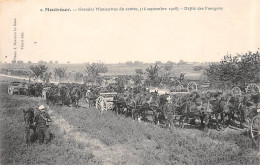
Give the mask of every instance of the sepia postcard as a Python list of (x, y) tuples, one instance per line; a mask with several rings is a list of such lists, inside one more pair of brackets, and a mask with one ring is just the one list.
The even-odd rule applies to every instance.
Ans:
[(104, 0), (0, 0), (0, 165), (142, 165), (259, 165), (260, 161), (260, 112), (260, 0)]

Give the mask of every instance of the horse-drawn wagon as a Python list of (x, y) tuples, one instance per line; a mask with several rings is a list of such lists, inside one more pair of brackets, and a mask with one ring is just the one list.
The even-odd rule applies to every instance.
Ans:
[(20, 82), (18, 81), (14, 81), (16, 82), (11, 82), (8, 87), (8, 93), (9, 95), (18, 94), (18, 95), (22, 94), (26, 94), (27, 88), (28, 90), (28, 85), (25, 83)]
[[(259, 147), (260, 145), (260, 94), (259, 87), (257, 85), (253, 85), (249, 86), (248, 84), (247, 90), (255, 97), (257, 101), (254, 103), (257, 103), (253, 107), (251, 111), (253, 111), (254, 116), (251, 118), (250, 123), (250, 130), (251, 138), (252, 138), (254, 143)], [(251, 89), (253, 90), (250, 90)]]
[(240, 96), (242, 95), (242, 91), (244, 91), (247, 95), (251, 95), (258, 94), (260, 90), (258, 85), (255, 83), (250, 83), (247, 85), (242, 85), (233, 87), (231, 91), (234, 97), (235, 96)]
[(209, 87), (210, 85), (210, 83), (208, 79), (207, 75), (206, 75), (199, 73), (181, 73), (180, 78), (180, 82), (175, 88), (175, 92), (187, 92), (191, 93), (200, 89), (204, 89)]
[(252, 119), (250, 125), (250, 134), (253, 141), (257, 146), (260, 146), (260, 104), (258, 104), (257, 109), (257, 113)]
[(98, 110), (102, 112), (103, 111), (111, 110), (113, 108), (114, 102), (114, 98), (117, 94), (117, 92), (100, 92), (98, 97), (97, 97), (95, 101), (95, 105)]
[(106, 89), (107, 88), (94, 87), (92, 88), (87, 90), (85, 97), (86, 103), (89, 104), (89, 107), (94, 106), (100, 111), (106, 111), (113, 108), (114, 100), (114, 98), (117, 94), (117, 92), (112, 92)]

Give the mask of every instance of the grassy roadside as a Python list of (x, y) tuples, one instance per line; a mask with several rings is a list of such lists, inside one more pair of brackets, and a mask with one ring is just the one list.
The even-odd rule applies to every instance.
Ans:
[[(206, 133), (196, 129), (181, 129), (175, 128), (169, 130), (146, 123), (139, 123), (130, 119), (115, 115), (110, 112), (101, 114), (94, 109), (84, 108), (77, 109), (69, 107), (50, 107), (55, 115), (62, 117), (81, 134), (87, 134), (90, 138), (99, 140), (106, 148), (108, 152), (118, 151), (122, 157), (117, 157), (117, 164), (159, 164), (163, 165), (176, 164), (259, 164), (259, 156), (254, 148), (251, 140), (247, 135), (240, 131), (227, 130), (223, 132), (219, 132), (212, 130)], [(7, 85), (1, 84), (0, 107), (0, 164), (98, 164), (103, 164), (105, 163), (96, 156), (96, 152), (100, 149), (92, 149), (90, 144), (81, 143), (73, 138), (68, 138), (66, 132), (60, 130), (60, 126), (53, 124), (51, 128), (56, 137), (49, 146), (45, 145), (40, 146), (36, 143), (29, 147), (26, 147), (23, 136), (24, 131), (23, 124), (22, 108), (27, 107), (30, 105), (34, 107), (40, 104), (41, 98), (31, 98), (16, 95), (10, 96), (6, 93)]]
[(15, 96), (10, 96), (6, 94), (6, 87), (1, 86), (1, 93), (0, 98), (1, 102), (0, 109), (1, 122), (0, 129), (0, 164), (4, 165), (11, 164), (19, 165), (24, 164), (57, 164), (61, 165), (66, 164), (98, 164), (98, 161), (95, 160), (91, 152), (83, 150), (77, 146), (75, 142), (64, 139), (62, 134), (57, 126), (52, 125), (52, 131), (56, 137), (49, 146), (43, 145), (34, 144), (29, 147), (25, 144), (24, 137), (24, 128), (22, 112), (22, 108), (38, 104), (38, 99), (29, 98), (21, 96), (13, 95)]
[(212, 130), (206, 133), (195, 129), (181, 129), (175, 128), (169, 130), (155, 126), (153, 124), (133, 122), (132, 120), (121, 116), (116, 116), (110, 112), (100, 114), (94, 110), (84, 109), (80, 109), (72, 113), (68, 108), (63, 107), (62, 109), (54, 109), (59, 113), (73, 125), (83, 132), (85, 132), (94, 138), (100, 139), (106, 146), (121, 145), (126, 147), (141, 158), (143, 164), (259, 164), (259, 159), (257, 156), (257, 151), (253, 147), (251, 139), (241, 131), (230, 131), (220, 132)]

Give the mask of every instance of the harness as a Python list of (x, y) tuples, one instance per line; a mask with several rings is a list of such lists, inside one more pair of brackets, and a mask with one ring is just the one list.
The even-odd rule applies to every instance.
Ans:
[(51, 122), (51, 120), (45, 117), (41, 114), (39, 114), (43, 119), (46, 123), (47, 126), (49, 126)]

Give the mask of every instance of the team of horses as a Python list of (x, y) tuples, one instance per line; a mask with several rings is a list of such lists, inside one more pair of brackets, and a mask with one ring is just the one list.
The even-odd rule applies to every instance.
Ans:
[(231, 94), (227, 94), (219, 92), (206, 92), (204, 93), (194, 92), (187, 94), (177, 93), (179, 94), (166, 94), (160, 95), (155, 92), (150, 93), (145, 90), (141, 90), (140, 92), (136, 92), (130, 89), (122, 93), (117, 94), (114, 98), (112, 111), (113, 110), (118, 114), (122, 114), (126, 116), (129, 116), (135, 119), (143, 120), (149, 122), (153, 122), (156, 124), (164, 123), (165, 119), (163, 112), (163, 106), (167, 101), (167, 97), (171, 96), (171, 101), (175, 108), (175, 121), (178, 122), (179, 126), (183, 128), (185, 123), (195, 124), (199, 124), (202, 128), (206, 128), (213, 127), (220, 130), (230, 125), (238, 124), (239, 127), (244, 127), (247, 125), (248, 119), (257, 114), (257, 103), (260, 96), (254, 95), (241, 95), (235, 96)]
[(79, 107), (79, 99), (83, 97), (83, 96), (86, 91), (86, 87), (83, 85), (75, 83), (71, 83), (60, 84), (56, 85), (52, 83), (22, 83), (23, 86), (19, 88), (19, 94), (21, 95), (25, 95), (33, 97), (43, 97), (44, 93), (44, 97), (49, 105), (57, 105), (61, 106), (63, 105)]
[[(79, 107), (79, 100), (83, 98), (88, 100), (89, 106), (94, 106), (96, 98), (100, 95), (101, 92), (111, 92), (115, 91), (119, 92), (113, 97), (113, 105), (111, 110), (117, 114), (132, 118), (136, 120), (148, 122), (163, 126), (166, 119), (163, 112), (163, 107), (169, 97), (170, 97), (170, 101), (174, 106), (174, 120), (175, 125), (184, 128), (185, 124), (197, 125), (204, 129), (215, 128), (220, 131), (230, 125), (235, 125), (241, 127), (245, 127), (248, 120), (257, 114), (257, 105), (259, 102), (259, 95), (235, 95), (218, 92), (206, 92), (202, 93), (195, 91), (191, 93), (181, 93), (159, 94), (156, 92), (149, 92), (146, 87), (124, 88), (120, 87), (116, 88), (87, 87), (84, 85), (70, 83), (56, 85), (50, 84), (34, 83), (36, 84), (29, 84), (19, 93), (30, 96), (42, 96), (43, 89), (46, 94), (46, 100), (49, 105), (56, 105), (60, 106), (64, 105), (76, 107)], [(34, 124), (35, 111), (32, 107), (23, 111), (26, 131), (25, 138), (27, 143), (35, 142), (37, 139), (36, 128)], [(33, 134), (29, 133), (33, 130)]]
[(185, 123), (198, 124), (202, 127), (205, 128), (212, 126), (218, 129), (224, 128), (238, 122), (240, 127), (244, 127), (247, 119), (255, 115), (256, 115), (256, 105), (259, 98), (253, 95), (235, 95), (218, 92), (207, 92), (201, 93), (196, 91), (188, 94), (179, 93), (165, 94), (160, 95), (155, 92), (150, 92), (144, 87), (140, 86), (132, 88), (114, 87), (111, 86), (106, 88), (96, 87), (88, 87), (82, 84), (70, 83), (65, 83), (56, 85), (54, 84), (49, 84), (35, 83), (33, 84), (27, 84), (26, 88), (20, 92), (25, 95), (38, 97), (42, 95), (43, 90), (45, 90), (46, 95), (46, 100), (49, 105), (56, 105), (60, 106), (64, 105), (68, 106), (79, 107), (79, 101), (82, 97), (87, 100), (89, 106), (95, 106), (95, 101), (101, 92), (117, 92), (118, 94), (114, 96), (112, 110), (119, 114), (136, 119), (157, 124), (163, 124), (165, 121), (165, 117), (163, 113), (163, 106), (167, 101), (167, 97), (171, 96), (171, 101), (175, 108), (175, 121), (180, 127), (184, 127)]

